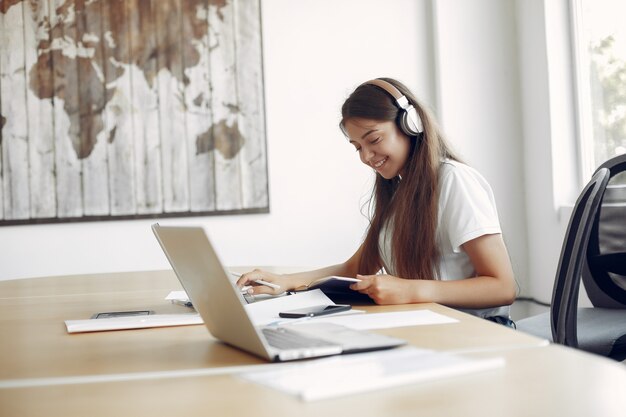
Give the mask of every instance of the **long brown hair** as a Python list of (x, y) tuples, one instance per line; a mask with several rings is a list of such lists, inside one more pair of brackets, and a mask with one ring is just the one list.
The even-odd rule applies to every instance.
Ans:
[[(402, 278), (421, 279), (433, 279), (439, 272), (438, 266), (440, 255), (436, 240), (439, 188), (438, 173), (442, 158), (459, 160), (446, 142), (440, 131), (434, 118), (426, 108), (420, 104), (406, 86), (394, 79), (380, 78), (396, 87), (416, 109), (423, 125), (423, 132), (412, 139), (404, 177), (398, 178), (386, 179), (377, 173), (375, 182), (369, 202), (369, 212), (370, 224), (364, 242), (359, 267), (359, 274), (373, 274), (383, 267), (379, 249), (379, 237), (381, 229), (386, 222), (392, 234), (391, 245), (395, 273)], [(362, 84), (347, 99), (342, 107), (342, 118), (340, 125), (343, 131), (347, 119), (358, 118), (383, 121), (393, 120), (398, 123), (400, 112), (394, 99), (382, 89), (370, 84)]]

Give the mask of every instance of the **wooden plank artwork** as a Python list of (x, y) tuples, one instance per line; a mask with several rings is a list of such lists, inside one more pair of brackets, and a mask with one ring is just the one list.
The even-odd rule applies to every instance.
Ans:
[(2, 45), (12, 45), (12, 48), (1, 48), (0, 53), (0, 67), (3, 89), (0, 93), (2, 95), (0, 112), (6, 120), (3, 127), (2, 146), (3, 187), (3, 207), (4, 217), (11, 217), (17, 219), (24, 219), (30, 217), (30, 198), (28, 172), (28, 135), (26, 93), (27, 83), (26, 79), (25, 58), (23, 6), (18, 3), (4, 13), (2, 26), (4, 34), (2, 40)]
[[(25, 22), (25, 58), (26, 68), (38, 68), (29, 75), (29, 85), (26, 89), (27, 108), (28, 138), (30, 181), (30, 218), (48, 218), (56, 216), (56, 190), (55, 167), (53, 106), (51, 101), (53, 77), (51, 61), (47, 60), (38, 65), (39, 43), (48, 44), (50, 41), (50, 33), (43, 28), (49, 15), (49, 5), (47, 1), (37, 2), (31, 13), (24, 12)], [(25, 2), (22, 7), (27, 7)]]
[(158, 43), (158, 52), (167, 51), (169, 52), (157, 55), (158, 67), (158, 77), (159, 107), (162, 137), (161, 136), (163, 176), (164, 211), (169, 212), (189, 210), (189, 198), (188, 163), (185, 136), (184, 98), (182, 89), (183, 75), (183, 66), (180, 41), (181, 0), (172, 0), (167, 2), (160, 2), (156, 12), (157, 19)]
[(80, 110), (80, 127), (82, 154), (89, 156), (82, 159), (82, 183), (84, 215), (89, 216), (103, 216), (110, 213), (109, 171), (105, 130), (106, 122), (105, 107), (107, 102), (104, 74), (104, 47), (99, 41), (102, 35), (103, 27), (101, 4), (94, 5), (95, 9), (89, 9), (86, 0), (77, 0), (75, 4), (76, 39), (81, 39), (83, 47), (76, 59), (78, 63), (79, 96)]
[(90, 220), (269, 212), (263, 85), (260, 0), (0, 0), (0, 225)]
[[(206, 207), (211, 207), (212, 211), (216, 209), (216, 183), (215, 160), (214, 152), (208, 146), (213, 137), (213, 119), (209, 53), (209, 37), (210, 23), (208, 19), (209, 0), (202, 0), (198, 2), (182, 2), (183, 6), (186, 10), (182, 15), (187, 19), (183, 23), (183, 46), (186, 38), (200, 38), (201, 42), (182, 47), (182, 58), (186, 67), (192, 66), (189, 70), (185, 71), (185, 76), (189, 81), (184, 88), (185, 106), (189, 110), (186, 115), (186, 138), (189, 167), (189, 176), (195, 179), (190, 185), (191, 211), (201, 211)], [(203, 13), (197, 14), (191, 12), (191, 7), (198, 7)]]
[(237, 89), (239, 108), (237, 118), (242, 137), (246, 138), (246, 144), (240, 150), (242, 183), (251, 185), (242, 188), (242, 204), (247, 207), (266, 207), (269, 203), (266, 184), (254, 178), (264, 178), (266, 170), (265, 123), (263, 81), (263, 75), (262, 66), (254, 64), (262, 61), (262, 46), (260, 37), (254, 35), (261, 32), (259, 14), (260, 16), (260, 3), (241, 0), (234, 0), (235, 20), (234, 24), (236, 37)]

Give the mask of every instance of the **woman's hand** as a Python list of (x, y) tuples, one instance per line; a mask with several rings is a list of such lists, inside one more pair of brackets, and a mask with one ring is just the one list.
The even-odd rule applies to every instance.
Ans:
[(405, 304), (415, 302), (412, 296), (415, 289), (413, 288), (417, 281), (399, 278), (394, 276), (386, 275), (357, 275), (356, 278), (362, 281), (352, 284), (350, 288), (361, 293), (368, 295), (376, 304)]
[(463, 244), (462, 248), (468, 255), (476, 272), (476, 276), (459, 279), (443, 280), (425, 279), (404, 279), (387, 275), (356, 275), (363, 281), (350, 285), (352, 289), (368, 295), (378, 304), (395, 304), (432, 302), (454, 307), (477, 309), (478, 308), (489, 308), (512, 304), (515, 299), (516, 291), (516, 284), (506, 248), (500, 234), (484, 235)]
[[(258, 269), (254, 269), (254, 270), (241, 275), (236, 284), (239, 288), (243, 288), (245, 286), (250, 286), (246, 293), (253, 295), (264, 294), (276, 295), (293, 289), (294, 287), (292, 280), (282, 275), (269, 272)], [(260, 280), (277, 285), (280, 288), (275, 288), (255, 282), (255, 281)]]

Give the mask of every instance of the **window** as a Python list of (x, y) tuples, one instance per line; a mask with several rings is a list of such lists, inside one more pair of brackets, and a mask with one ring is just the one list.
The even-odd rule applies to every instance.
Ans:
[[(573, 49), (576, 63), (576, 80), (577, 84), (581, 171), (584, 183), (590, 178), (595, 168), (605, 161), (617, 155), (626, 153), (626, 26), (623, 19), (626, 14), (626, 2), (619, 0), (571, 0)], [(626, 184), (626, 176), (618, 179), (620, 184)]]

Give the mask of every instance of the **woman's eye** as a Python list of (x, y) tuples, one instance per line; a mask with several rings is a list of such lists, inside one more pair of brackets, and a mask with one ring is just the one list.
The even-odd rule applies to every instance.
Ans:
[(355, 148), (356, 153), (357, 152), (360, 152), (361, 148)]
[(370, 144), (375, 144), (379, 142), (380, 142), (381, 138), (379, 137), (370, 142)]

